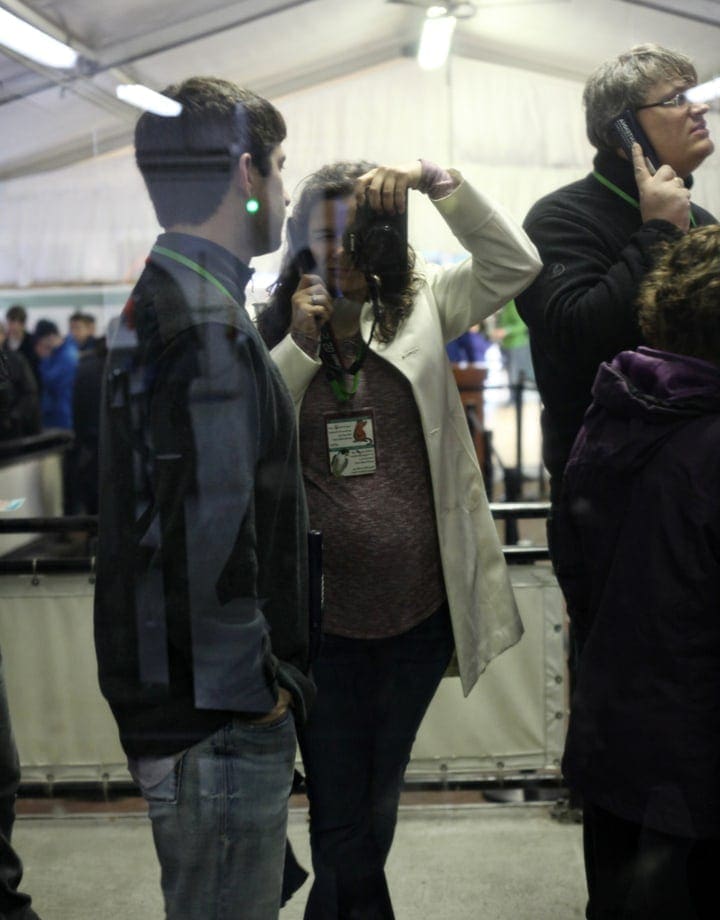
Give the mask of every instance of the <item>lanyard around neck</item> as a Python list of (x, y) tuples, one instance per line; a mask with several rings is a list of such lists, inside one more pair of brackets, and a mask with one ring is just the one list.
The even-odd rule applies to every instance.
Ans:
[[(321, 330), (320, 358), (325, 368), (326, 374), (332, 389), (339, 401), (345, 401), (355, 394), (358, 387), (360, 370), (367, 356), (374, 334), (377, 318), (374, 316), (369, 338), (367, 342), (361, 337), (361, 347), (355, 360), (346, 368), (338, 343), (329, 323), (324, 325)], [(345, 385), (344, 376), (351, 376), (352, 380), (349, 390)]]
[[(638, 200), (634, 198), (619, 187), (596, 170), (592, 174), (598, 182), (620, 197), (622, 199), (639, 210), (640, 210), (640, 205)], [(690, 223), (694, 228), (696, 225), (696, 220), (691, 210), (690, 215)]]
[(211, 284), (229, 299), (235, 306), (239, 306), (238, 302), (221, 282), (204, 267), (178, 252), (156, 244), (152, 247), (152, 252), (166, 257), (180, 264), (194, 272)]
[[(366, 275), (372, 303), (373, 320), (368, 341), (364, 341), (360, 331), (361, 345), (357, 358), (350, 366), (346, 367), (331, 325), (327, 323), (321, 328), (321, 337), (320, 358), (325, 368), (326, 374), (336, 398), (342, 402), (346, 401), (357, 392), (359, 380), (359, 372), (368, 354), (378, 320), (381, 313), (379, 279), (373, 275)], [(344, 379), (345, 375), (353, 377), (350, 389), (345, 388)]]

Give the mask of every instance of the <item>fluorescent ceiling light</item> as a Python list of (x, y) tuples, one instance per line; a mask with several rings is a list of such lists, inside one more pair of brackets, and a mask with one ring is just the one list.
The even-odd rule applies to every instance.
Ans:
[(33, 26), (3, 9), (0, 9), (0, 43), (21, 55), (47, 66), (60, 69), (67, 69), (72, 68), (76, 65), (79, 55), (75, 50), (55, 39)]
[(471, 18), (476, 14), (477, 10), (474, 2), (453, 2), (450, 6), (449, 13), (459, 19), (464, 19)]
[(417, 59), (420, 67), (425, 70), (437, 69), (444, 64), (448, 56), (451, 42), (457, 19), (451, 16), (443, 16), (436, 18), (426, 18), (424, 22), (420, 40)]
[(709, 102), (720, 97), (720, 76), (714, 79), (687, 90), (685, 94), (692, 102), (699, 103)]
[(140, 84), (121, 84), (116, 87), (116, 96), (121, 100), (140, 109), (162, 116), (175, 117), (181, 113), (182, 109), (181, 103)]

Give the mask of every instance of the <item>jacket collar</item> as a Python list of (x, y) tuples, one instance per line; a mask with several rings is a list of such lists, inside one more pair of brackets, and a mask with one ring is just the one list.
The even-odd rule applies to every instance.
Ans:
[(615, 153), (604, 151), (598, 151), (593, 161), (594, 170), (633, 198), (637, 198), (638, 192), (632, 164)]
[[(634, 169), (632, 164), (615, 153), (608, 151), (599, 150), (594, 157), (593, 164), (594, 170), (610, 181), (627, 194), (634, 198), (638, 196), (637, 186), (634, 175)], [(692, 188), (693, 178), (691, 174), (685, 179), (685, 184), (688, 189)]]
[(200, 265), (209, 272), (225, 287), (236, 302), (242, 306), (245, 302), (245, 288), (255, 271), (241, 261), (228, 250), (204, 238), (182, 233), (163, 233), (158, 237), (157, 244), (181, 255)]

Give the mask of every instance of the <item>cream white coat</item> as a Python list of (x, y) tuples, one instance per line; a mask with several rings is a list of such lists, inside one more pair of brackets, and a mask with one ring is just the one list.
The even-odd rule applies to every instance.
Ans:
[[(542, 267), (535, 248), (521, 228), (493, 202), (463, 181), (449, 196), (433, 203), (472, 258), (447, 267), (428, 265), (418, 258), (416, 269), (424, 281), (416, 297), (412, 313), (389, 344), (371, 342), (373, 350), (401, 371), (410, 383), (421, 419), (432, 479), (439, 544), (463, 690), (466, 696), (490, 660), (519, 641), (523, 631), (463, 408), (444, 346), (498, 309), (531, 283)], [(299, 409), (308, 385), (322, 365), (310, 357), (287, 335), (271, 352)], [(364, 304), (360, 326), (365, 339), (369, 338), (372, 316), (370, 304)]]

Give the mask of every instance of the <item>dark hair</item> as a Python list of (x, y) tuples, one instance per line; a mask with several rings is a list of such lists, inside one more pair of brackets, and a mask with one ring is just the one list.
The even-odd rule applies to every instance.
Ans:
[(648, 91), (661, 80), (676, 81), (689, 85), (697, 82), (697, 74), (693, 63), (686, 55), (672, 51), (656, 44), (647, 43), (638, 45), (610, 60), (603, 62), (591, 75), (586, 83), (583, 96), (586, 113), (586, 126), (588, 139), (593, 146), (601, 150), (614, 150), (621, 145), (612, 127), (612, 121), (627, 108), (634, 110), (645, 102)]
[(286, 127), (283, 117), (271, 103), (251, 91), (219, 78), (194, 77), (164, 89), (162, 94), (181, 103), (182, 111), (178, 117), (168, 117), (146, 112), (139, 118), (135, 130), (136, 162), (143, 176), (160, 224), (165, 228), (181, 223), (201, 224), (215, 213), (228, 189), (231, 175), (242, 153), (249, 152), (255, 166), (264, 177), (270, 172), (270, 154), (286, 137)]
[(87, 315), (80, 311), (76, 311), (69, 317), (68, 322), (72, 322), (77, 321), (85, 323), (87, 322)]
[(36, 342), (50, 335), (59, 335), (59, 327), (53, 322), (46, 319), (40, 319), (35, 326), (34, 337)]
[(27, 321), (27, 311), (22, 305), (17, 304), (10, 306), (6, 312), (6, 319), (9, 321), (21, 322), (24, 326)]
[[(267, 304), (258, 307), (258, 329), (270, 349), (285, 336), (290, 326), (292, 313), (291, 299), (298, 285), (301, 274), (297, 261), (298, 252), (307, 246), (307, 234), (311, 211), (317, 203), (346, 197), (354, 192), (356, 179), (376, 166), (368, 161), (339, 161), (322, 167), (306, 179), (290, 219), (293, 227), (293, 250), (289, 240), (284, 254), (278, 279), (271, 290), (271, 296)], [(379, 341), (388, 342), (392, 340), (401, 324), (410, 314), (418, 282), (413, 270), (415, 262), (414, 252), (409, 247), (408, 272), (389, 272), (380, 278), (379, 292), (382, 308), (377, 324), (375, 334)]]
[(720, 228), (717, 224), (690, 229), (677, 243), (664, 243), (655, 266), (646, 276), (640, 288), (638, 299), (640, 327), (648, 344), (660, 349), (703, 359), (720, 365), (720, 275), (717, 268), (720, 263)]

